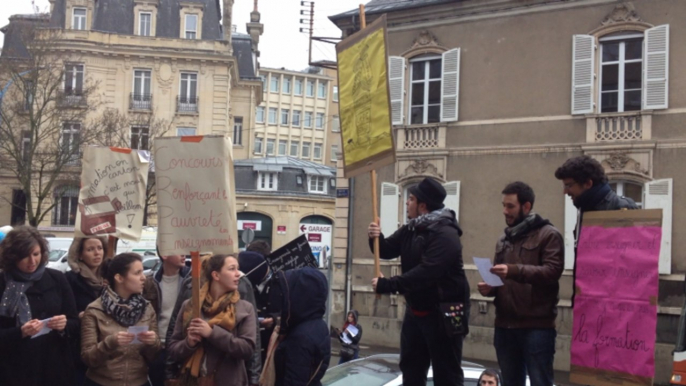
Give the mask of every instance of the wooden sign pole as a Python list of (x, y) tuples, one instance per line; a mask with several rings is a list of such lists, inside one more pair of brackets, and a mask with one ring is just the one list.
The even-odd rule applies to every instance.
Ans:
[[(378, 215), (378, 205), (377, 182), (377, 175), (375, 170), (371, 170), (370, 173), (371, 179), (372, 197), (373, 217), (372, 221), (377, 223)], [(375, 273), (375, 277), (381, 277), (380, 260), (380, 241), (378, 237), (374, 237), (374, 251)], [(366, 21), (365, 8), (364, 4), (359, 4), (360, 21), (361, 29), (366, 28)], [(377, 294), (377, 298), (381, 297)]]
[(115, 255), (116, 247), (118, 240), (118, 238), (114, 236), (109, 236), (108, 239), (107, 254), (104, 259), (110, 259), (114, 257)]
[(200, 281), (201, 269), (200, 256), (199, 251), (194, 251), (196, 252), (191, 252), (191, 264), (192, 286), (192, 318), (200, 318), (200, 311), (201, 307), (200, 302)]

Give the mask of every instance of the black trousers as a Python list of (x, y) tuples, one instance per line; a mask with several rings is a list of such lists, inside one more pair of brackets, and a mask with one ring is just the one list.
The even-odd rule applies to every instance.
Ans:
[(426, 386), (428, 368), (431, 364), (433, 371), (433, 381), (435, 386), (463, 386), (464, 376), (461, 366), (463, 341), (463, 336), (449, 337), (445, 329), (444, 324), (438, 309), (430, 312), (425, 316), (417, 316), (407, 309), (405, 314), (401, 331), (401, 343), (400, 366), (403, 376), (403, 386)]

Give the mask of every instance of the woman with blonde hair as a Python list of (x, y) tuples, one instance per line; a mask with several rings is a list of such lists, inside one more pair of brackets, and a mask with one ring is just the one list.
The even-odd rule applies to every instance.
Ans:
[[(160, 348), (160, 340), (157, 334), (157, 319), (152, 305), (144, 299), (142, 295), (145, 279), (141, 256), (134, 253), (123, 253), (104, 263), (102, 269), (103, 276), (108, 283), (99, 298), (88, 306), (82, 318), (81, 339), (81, 356), (87, 367), (85, 386), (135, 386), (148, 385), (148, 363), (152, 362)], [(132, 329), (143, 332), (132, 333)]]
[[(88, 305), (95, 301), (101, 294), (105, 286), (103, 277), (101, 273), (101, 267), (104, 259), (107, 254), (107, 238), (94, 236), (74, 239), (68, 251), (68, 265), (72, 269), (65, 274), (74, 295), (77, 312), (81, 318)], [(87, 368), (81, 359), (80, 352), (80, 334), (72, 338), (74, 360), (76, 372), (76, 385), (81, 386), (84, 380)]]
[(185, 301), (179, 314), (168, 347), (168, 354), (171, 361), (183, 363), (182, 373), (176, 384), (187, 385), (247, 386), (248, 382), (245, 361), (250, 359), (255, 349), (256, 330), (255, 309), (250, 303), (240, 299), (238, 288), (241, 275), (236, 257), (232, 255), (214, 255), (203, 262), (203, 273), (205, 281), (200, 290), (201, 318), (192, 318), (192, 300)]
[(78, 318), (71, 289), (63, 273), (46, 267), (48, 259), (48, 242), (34, 227), (20, 226), (9, 232), (0, 245), (0, 328), (0, 386), (40, 386), (45, 385), (70, 386), (74, 384), (73, 365), (69, 338), (78, 332)]

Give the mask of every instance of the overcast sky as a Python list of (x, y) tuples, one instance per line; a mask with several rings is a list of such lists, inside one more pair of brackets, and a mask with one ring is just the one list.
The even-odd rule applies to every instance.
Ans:
[[(301, 0), (259, 0), (259, 8), (264, 26), (264, 33), (260, 39), (261, 65), (265, 67), (279, 68), (284, 67), (288, 69), (301, 70), (308, 66), (308, 35), (299, 32), (301, 18), (308, 18), (300, 14), (300, 10), (310, 8), (301, 6)], [(340, 37), (340, 31), (328, 20), (328, 16), (347, 11), (358, 7), (361, 2), (365, 4), (369, 0), (315, 0), (314, 36)], [(0, 0), (3, 4), (0, 8), (0, 27), (9, 23), (8, 19), (10, 15), (33, 13), (31, 0)], [(235, 0), (233, 21), (239, 32), (246, 33), (246, 24), (249, 20), (254, 4), (254, 0)], [(335, 49), (333, 45), (314, 41), (313, 48), (313, 60), (335, 60)], [(34, 0), (40, 11), (45, 12), (49, 10), (49, 0)]]

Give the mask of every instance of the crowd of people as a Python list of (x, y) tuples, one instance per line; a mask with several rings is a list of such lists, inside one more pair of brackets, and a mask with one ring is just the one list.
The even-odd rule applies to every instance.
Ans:
[(0, 384), (11, 386), (75, 386), (172, 386), (192, 385), (241, 386), (264, 385), (284, 386), (297, 385), (318, 385), (329, 364), (331, 351), (328, 327), (323, 319), (329, 287), (324, 275), (315, 268), (304, 268), (282, 272), (271, 272), (265, 260), (271, 249), (266, 242), (255, 242), (238, 255), (208, 255), (202, 257), (202, 274), (200, 280), (200, 317), (193, 317), (192, 278), (183, 256), (161, 256), (161, 267), (149, 275), (144, 274), (141, 255), (126, 252), (107, 259), (107, 239), (100, 237), (75, 238), (68, 254), (70, 271), (65, 274), (47, 267), (49, 243), (34, 227), (20, 226), (8, 232), (0, 245)]

